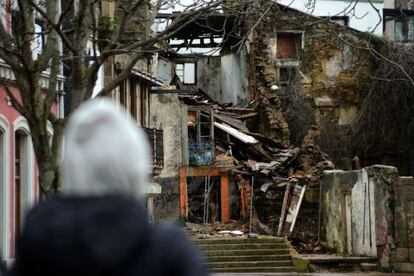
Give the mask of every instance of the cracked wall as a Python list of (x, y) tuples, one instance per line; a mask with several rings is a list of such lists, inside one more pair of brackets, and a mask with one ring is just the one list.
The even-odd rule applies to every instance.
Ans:
[[(280, 79), (280, 68), (291, 66), (296, 68), (298, 78), (295, 84), (301, 86), (301, 97), (312, 106), (315, 123), (320, 126), (322, 134), (331, 143), (321, 146), (324, 150), (335, 156), (344, 157), (352, 157), (352, 141), (348, 139), (351, 125), (357, 116), (360, 105), (364, 97), (364, 91), (370, 82), (369, 75), (373, 68), (374, 62), (367, 51), (351, 46), (366, 41), (366, 34), (290, 9), (282, 9), (276, 4), (256, 28), (250, 40), (248, 58), (250, 98), (254, 99), (260, 95), (264, 99), (260, 107), (262, 118), (258, 130), (282, 141), (288, 141), (290, 134), (288, 125), (281, 109), (281, 103), (288, 98), (285, 93), (289, 93), (282, 89), (283, 85)], [(282, 42), (277, 43), (278, 34), (295, 35), (299, 41), (296, 50), (298, 55), (297, 59), (282, 59), (287, 55), (292, 53), (283, 48), (290, 45)], [(272, 85), (280, 86), (278, 90), (271, 90)]]

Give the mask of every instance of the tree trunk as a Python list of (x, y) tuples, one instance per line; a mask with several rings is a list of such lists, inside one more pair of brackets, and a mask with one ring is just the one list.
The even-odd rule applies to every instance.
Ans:
[(60, 183), (59, 170), (59, 148), (64, 126), (62, 121), (57, 120), (53, 126), (54, 131), (53, 136), (50, 136), (47, 131), (47, 119), (45, 124), (42, 120), (36, 123), (31, 120), (29, 122), (31, 130), (32, 141), (37, 163), (38, 171), (38, 184), (42, 193), (47, 197), (55, 195), (59, 192)]

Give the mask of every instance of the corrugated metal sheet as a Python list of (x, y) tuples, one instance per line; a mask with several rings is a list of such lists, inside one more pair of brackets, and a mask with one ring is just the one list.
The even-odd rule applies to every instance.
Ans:
[(214, 125), (219, 128), (228, 133), (234, 137), (245, 143), (254, 144), (258, 143), (259, 141), (255, 139), (255, 138), (251, 136), (241, 132), (234, 128), (227, 125), (216, 122), (214, 122)]

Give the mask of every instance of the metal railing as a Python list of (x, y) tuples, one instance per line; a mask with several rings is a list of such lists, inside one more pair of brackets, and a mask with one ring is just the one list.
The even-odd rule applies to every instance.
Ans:
[(153, 166), (156, 168), (163, 168), (164, 166), (164, 161), (163, 140), (163, 130), (161, 130), (150, 128), (145, 128), (144, 126), (143, 130), (144, 129), (147, 135), (151, 148), (152, 152)]
[(207, 141), (198, 142), (194, 141), (189, 141), (189, 165), (192, 167), (204, 166), (208, 166), (213, 165), (214, 149), (213, 142), (209, 140), (205, 140)]

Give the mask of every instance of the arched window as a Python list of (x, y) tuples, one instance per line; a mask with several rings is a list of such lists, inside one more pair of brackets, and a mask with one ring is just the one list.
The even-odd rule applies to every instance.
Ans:
[(0, 254), (4, 259), (8, 258), (9, 254), (8, 229), (9, 223), (9, 183), (10, 185), (9, 174), (10, 151), (9, 144), (9, 126), (6, 119), (0, 114)]
[(28, 126), (26, 121), (22, 118), (17, 120), (14, 126), (15, 131), (14, 134), (14, 205), (14, 234), (15, 239), (20, 234), (24, 217), (33, 205), (35, 201), (34, 187), (35, 183), (34, 172), (34, 160), (32, 144)]

